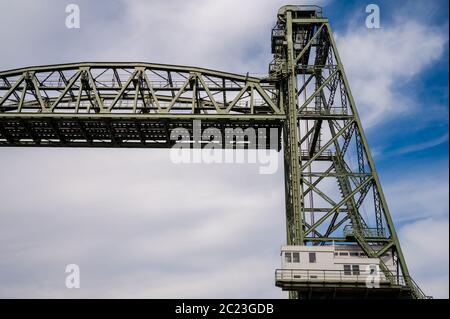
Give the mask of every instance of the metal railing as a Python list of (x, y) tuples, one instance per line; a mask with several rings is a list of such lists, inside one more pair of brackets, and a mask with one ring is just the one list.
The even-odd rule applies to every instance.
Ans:
[(348, 110), (344, 108), (340, 108), (334, 107), (327, 109), (318, 109), (311, 107), (307, 107), (303, 109), (300, 114), (307, 114), (328, 115), (348, 115)]
[[(386, 236), (386, 232), (385, 228), (361, 228), (360, 233), (366, 238), (385, 238)], [(349, 237), (354, 236), (354, 230), (352, 225), (348, 225), (344, 227), (343, 232), (343, 233), (345, 237)]]
[[(178, 89), (183, 86), (186, 82), (186, 80), (174, 80), (170, 82), (163, 80), (150, 80), (149, 82), (153, 88), (164, 89), (164, 88), (171, 89)], [(236, 83), (228, 81), (224, 83), (220, 83), (213, 81), (208, 80), (204, 80), (205, 83), (210, 90), (228, 88), (242, 89), (245, 85), (245, 82)], [(44, 79), (41, 77), (37, 77), (39, 84), (39, 89), (54, 88), (65, 88), (66, 85), (62, 79)], [(107, 88), (122, 88), (122, 85), (117, 82), (117, 80), (105, 79), (96, 79), (95, 81), (98, 89)], [(0, 80), (0, 89), (5, 90), (10, 89), (11, 85), (7, 84), (4, 80)], [(78, 88), (80, 85), (80, 79), (74, 83)], [(122, 78), (121, 81), (126, 82), (128, 78)], [(132, 85), (128, 88), (133, 89), (135, 88)]]
[(280, 15), (284, 14), (287, 10), (294, 11), (298, 13), (303, 14), (308, 12), (313, 13), (315, 17), (323, 17), (323, 11), (322, 7), (315, 5), (285, 5), (279, 9), (278, 14)]
[[(324, 159), (331, 160), (334, 155), (335, 157), (335, 153), (330, 150), (325, 150), (321, 152), (321, 154), (317, 157), (320, 159)], [(310, 154), (308, 150), (301, 150), (302, 159), (303, 158), (308, 158), (309, 160)], [(314, 155), (316, 154), (315, 152)]]
[(391, 282), (381, 271), (375, 274), (372, 273), (368, 270), (362, 269), (355, 273), (354, 271), (336, 270), (326, 270), (304, 269), (277, 269), (275, 273), (276, 282), (299, 283), (311, 283), (334, 284), (338, 283), (347, 284), (367, 284), (372, 286), (378, 284), (386, 285), (407, 286), (405, 279), (405, 277), (394, 273), (395, 282)]
[(417, 299), (433, 299), (433, 297), (431, 296), (427, 296), (422, 290), (419, 286), (414, 280), (413, 278), (410, 278), (412, 286), (411, 288), (412, 288), (414, 294)]

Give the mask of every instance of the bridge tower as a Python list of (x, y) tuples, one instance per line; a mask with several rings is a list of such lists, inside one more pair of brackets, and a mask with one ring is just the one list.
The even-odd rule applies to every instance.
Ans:
[[(284, 138), (287, 244), (294, 246), (323, 246), (327, 244), (348, 244), (357, 246), (370, 258), (378, 258), (380, 271), (389, 281), (392, 286), (401, 289), (383, 290), (384, 297), (390, 292), (403, 297), (423, 298), (423, 294), (410, 276), (382, 189), (344, 69), (328, 20), (323, 17), (321, 8), (313, 6), (283, 6), (278, 12), (276, 24), (272, 31), (272, 51), (274, 59), (269, 68), (270, 77), (275, 80), (286, 111), (286, 120), (284, 124)], [(330, 295), (338, 297), (340, 293), (344, 296), (356, 297), (360, 294), (368, 294), (367, 287), (355, 285), (340, 289), (342, 283), (329, 282), (314, 288), (311, 282), (280, 281), (277, 277), (277, 285), (290, 292), (290, 298), (305, 297), (321, 298)], [(388, 268), (381, 257), (388, 252), (392, 253), (396, 270)]]

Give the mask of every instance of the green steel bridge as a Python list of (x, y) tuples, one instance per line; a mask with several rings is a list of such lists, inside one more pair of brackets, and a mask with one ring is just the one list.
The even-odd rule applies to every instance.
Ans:
[[(146, 63), (92, 62), (29, 67), (0, 72), (0, 147), (129, 147), (170, 148), (176, 143), (170, 139), (171, 132), (180, 128), (193, 130), (193, 120), (201, 120), (201, 128), (214, 127), (225, 133), (230, 128), (277, 129), (280, 133), (276, 141), (267, 140), (263, 148), (273, 147), (284, 152), (287, 245), (323, 245), (333, 243), (350, 243), (358, 245), (369, 257), (378, 258), (389, 250), (395, 257), (397, 269), (394, 275), (381, 261), (380, 268), (390, 285), (383, 285), (383, 295), (407, 298), (427, 298), (409, 274), (384, 194), (382, 189), (338, 50), (327, 18), (323, 17), (321, 8), (312, 6), (284, 6), (278, 11), (276, 23), (271, 35), (273, 60), (265, 77), (254, 77), (194, 67)], [(360, 285), (342, 287), (331, 282), (324, 282), (319, 286), (289, 285), (281, 288), (290, 291), (290, 298), (360, 297), (368, 295), (368, 289)]]

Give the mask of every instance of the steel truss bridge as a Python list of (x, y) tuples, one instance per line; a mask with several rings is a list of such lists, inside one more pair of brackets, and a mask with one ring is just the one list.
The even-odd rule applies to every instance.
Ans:
[[(0, 72), (0, 147), (133, 147), (166, 148), (173, 146), (170, 134), (180, 128), (193, 130), (193, 120), (201, 120), (202, 128), (215, 127), (226, 135), (227, 129), (234, 128), (278, 129), (281, 133), (275, 145), (284, 152), (287, 241), (289, 245), (323, 245), (327, 243), (356, 243), (370, 257), (377, 258), (389, 251), (395, 256), (398, 271), (394, 274), (381, 262), (380, 267), (399, 297), (426, 298), (410, 276), (381, 186), (338, 50), (329, 23), (319, 7), (285, 6), (278, 11), (276, 24), (272, 31), (272, 51), (274, 58), (265, 77), (253, 77), (194, 67), (143, 63), (81, 63), (30, 67)], [(292, 298), (305, 298), (312, 295), (320, 298), (345, 294), (339, 287), (325, 283), (319, 290), (309, 287), (284, 287)], [(355, 286), (350, 289), (350, 296), (367, 295), (367, 289)], [(268, 149), (273, 141), (267, 140), (264, 147)], [(403, 280), (400, 286), (398, 273)]]

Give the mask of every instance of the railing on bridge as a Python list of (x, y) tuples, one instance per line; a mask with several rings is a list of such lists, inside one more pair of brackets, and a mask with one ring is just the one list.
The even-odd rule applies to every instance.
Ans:
[[(386, 229), (384, 228), (362, 228), (360, 231), (362, 235), (366, 238), (385, 238), (386, 236)], [(344, 227), (343, 232), (344, 236), (347, 237), (353, 237), (354, 235), (355, 230), (352, 225), (348, 225)]]
[(406, 286), (406, 281), (404, 276), (394, 273), (395, 282), (393, 283), (380, 271), (377, 273), (372, 273), (368, 266), (367, 269), (360, 269), (356, 275), (354, 271), (313, 269), (277, 269), (275, 273), (276, 282), (279, 284), (285, 283), (314, 284), (324, 285), (324, 286), (332, 284), (358, 285), (377, 286), (377, 284), (382, 285)]

